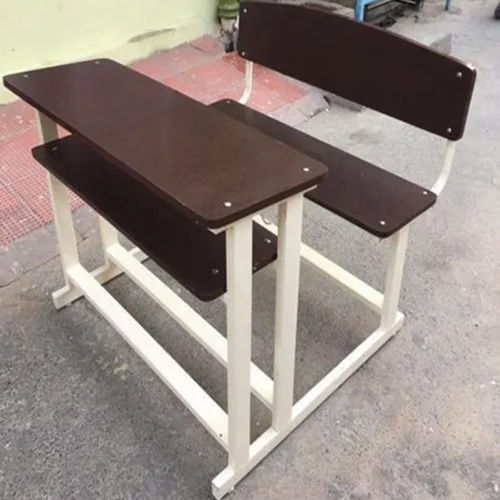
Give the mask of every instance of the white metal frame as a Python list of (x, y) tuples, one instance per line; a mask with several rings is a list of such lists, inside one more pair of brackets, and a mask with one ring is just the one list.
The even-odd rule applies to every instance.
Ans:
[[(227, 338), (221, 334), (141, 263), (147, 256), (139, 249), (127, 250), (119, 243), (117, 230), (103, 218), (99, 217), (100, 231), (105, 263), (90, 273), (80, 264), (66, 187), (49, 173), (48, 180), (65, 284), (52, 295), (56, 308), (61, 308), (84, 295), (102, 315), (177, 396), (228, 453), (228, 465), (212, 482), (212, 494), (219, 499), (225, 495), (274, 448), (401, 328), (404, 317), (398, 307), (409, 229), (408, 225), (389, 238), (389, 258), (384, 293), (380, 292), (301, 242), (303, 192), (278, 203), (278, 226), (274, 225), (259, 215), (244, 218), (226, 228), (227, 282)], [(293, 396), (300, 260), (301, 256), (321, 270), (380, 315), (380, 326), (295, 404)], [(228, 408), (226, 413), (105, 289), (102, 284), (123, 273), (136, 283), (167, 313), (227, 368)], [(252, 250), (252, 223), (253, 219), (278, 236), (278, 248), (275, 319), (274, 373), (272, 379), (251, 362)], [(251, 392), (272, 411), (272, 425), (255, 442), (250, 442), (250, 396)], [(40, 138), (44, 142), (57, 138), (57, 127), (49, 118), (39, 113)], [(453, 151), (452, 146), (447, 150), (445, 167), (433, 190), (439, 194), (448, 178)], [(247, 62), (245, 90), (240, 102), (246, 102), (250, 96), (252, 85), (252, 62)]]
[(442, 191), (447, 183), (451, 172), (454, 157), (456, 149), (456, 142), (447, 139), (445, 150), (444, 160), (442, 169), (435, 183), (431, 189), (438, 197)]

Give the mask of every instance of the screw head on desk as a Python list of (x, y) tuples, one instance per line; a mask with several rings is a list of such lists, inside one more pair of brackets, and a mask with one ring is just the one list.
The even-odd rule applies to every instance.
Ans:
[(462, 78), (463, 75), (461, 71), (458, 71), (456, 74), (456, 75), (458, 78)]
[(452, 133), (452, 128), (448, 127), (446, 130), (448, 134)]
[(304, 173), (305, 171), (306, 173), (310, 171), (310, 168), (306, 167), (305, 167), (302, 169)]
[(243, 14), (244, 12), (246, 15), (247, 11), (247, 8), (244, 8), (243, 10)]
[(384, 220), (380, 220), (380, 225), (385, 226), (386, 225), (386, 221)]
[(423, 190), (423, 195), (426, 195), (424, 196), (428, 195), (428, 191), (427, 190)]
[(219, 274), (219, 269), (217, 268), (212, 268), (211, 273), (212, 271), (212, 275), (214, 275), (214, 276)]
[(24, 79), (25, 78), (29, 78), (29, 75), (27, 74), (23, 74)]
[(270, 244), (271, 244), (271, 239), (267, 238), (264, 239), (265, 243)]
[(53, 146), (51, 149), (51, 151), (56, 151), (58, 148), (58, 146)]
[(100, 64), (100, 61), (98, 60), (93, 62), (95, 63), (93, 64)]
[(242, 51), (241, 54), (244, 58), (246, 54), (246, 52), (244, 51)]
[(232, 203), (229, 201), (225, 201), (224, 204), (224, 206), (228, 208), (232, 206)]

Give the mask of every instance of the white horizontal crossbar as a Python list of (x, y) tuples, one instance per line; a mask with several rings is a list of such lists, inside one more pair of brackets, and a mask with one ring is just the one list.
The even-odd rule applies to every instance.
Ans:
[(220, 499), (225, 495), (284, 439), (299, 425), (367, 360), (379, 349), (401, 328), (404, 318), (403, 313), (398, 313), (396, 320), (390, 328), (379, 328), (375, 331), (359, 345), (317, 384), (293, 406), (291, 420), (287, 426), (279, 432), (271, 427), (251, 444), (249, 460), (244, 466), (235, 471), (231, 467), (227, 467), (217, 476), (212, 480), (212, 492), (215, 498)]
[[(68, 277), (73, 284), (78, 287), (89, 301), (101, 314), (121, 335), (133, 349), (186, 406), (222, 446), (227, 449), (228, 437), (228, 416), (221, 408), (159, 344), (147, 332), (98, 282), (94, 277), (78, 263), (67, 270)], [(134, 258), (129, 256), (124, 248), (125, 253), (136, 262)]]
[[(65, 286), (52, 293), (53, 302), (57, 310), (68, 305), (83, 296), (83, 293), (77, 288)], [(116, 267), (105, 264), (91, 271), (91, 275), (95, 278), (98, 283), (103, 284), (113, 279), (124, 272)], [(148, 257), (143, 251), (136, 247), (127, 252), (130, 256), (141, 262), (147, 259)]]
[[(325, 257), (314, 249), (302, 243), (301, 246), (301, 257), (312, 264), (332, 278), (347, 291), (359, 299), (369, 307), (378, 313), (382, 311), (383, 294), (343, 268)], [(277, 236), (278, 230), (276, 225), (264, 219), (259, 214), (254, 220), (261, 225)]]
[[(178, 296), (164, 283), (136, 259), (129, 254), (124, 247), (119, 244), (107, 246), (107, 253), (112, 262), (121, 269), (176, 321), (213, 355), (221, 363), (226, 367), (228, 358), (227, 351), (227, 339), (183, 300)], [(256, 397), (268, 407), (272, 408), (273, 394), (273, 381), (252, 362), (250, 372), (251, 388)]]
[(292, 418), (302, 420), (308, 416), (311, 412), (323, 402), (345, 381), (360, 367), (402, 327), (404, 316), (401, 312), (398, 312), (395, 322), (390, 328), (386, 329), (380, 327), (376, 330), (359, 345), (340, 362), (317, 384), (294, 405), (292, 413)]

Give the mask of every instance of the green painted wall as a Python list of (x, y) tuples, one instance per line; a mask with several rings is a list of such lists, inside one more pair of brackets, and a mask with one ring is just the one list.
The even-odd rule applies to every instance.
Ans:
[[(168, 48), (206, 33), (214, 33), (217, 0), (0, 0), (0, 75), (40, 67), (96, 57), (110, 57), (124, 63), (146, 56), (157, 50)], [(12, 94), (0, 85), (0, 103), (15, 99)]]

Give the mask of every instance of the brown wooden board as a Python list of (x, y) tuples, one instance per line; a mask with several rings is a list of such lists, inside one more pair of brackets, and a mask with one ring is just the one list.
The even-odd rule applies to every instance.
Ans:
[(323, 165), (255, 130), (233, 120), (151, 79), (113, 61), (102, 59), (6, 76), (3, 81), (7, 87), (29, 103), (72, 132), (78, 134), (92, 147), (111, 162), (192, 218), (211, 228), (219, 228), (320, 182), (327, 170)]
[[(226, 289), (225, 233), (216, 235), (171, 206), (160, 197), (153, 194), (144, 186), (104, 159), (74, 135), (33, 148), (33, 156), (45, 167), (144, 251), (161, 267), (201, 300), (211, 300), (223, 294)], [(275, 259), (277, 254), (275, 236), (260, 226), (254, 223), (253, 254), (253, 270), (257, 271)]]
[(320, 205), (373, 234), (382, 238), (388, 237), (433, 205), (436, 200), (436, 195), (430, 191), (345, 152), (231, 100), (222, 100), (213, 105), (216, 109), (265, 133), (316, 159), (329, 166), (329, 174), (317, 189), (307, 193), (306, 197)]
[(243, 57), (279, 71), (283, 73), (446, 138), (456, 140), (462, 137), (474, 85), (476, 73), (472, 67), (456, 59), (388, 31), (312, 7), (261, 2), (241, 2), (240, 7), (238, 50)]

